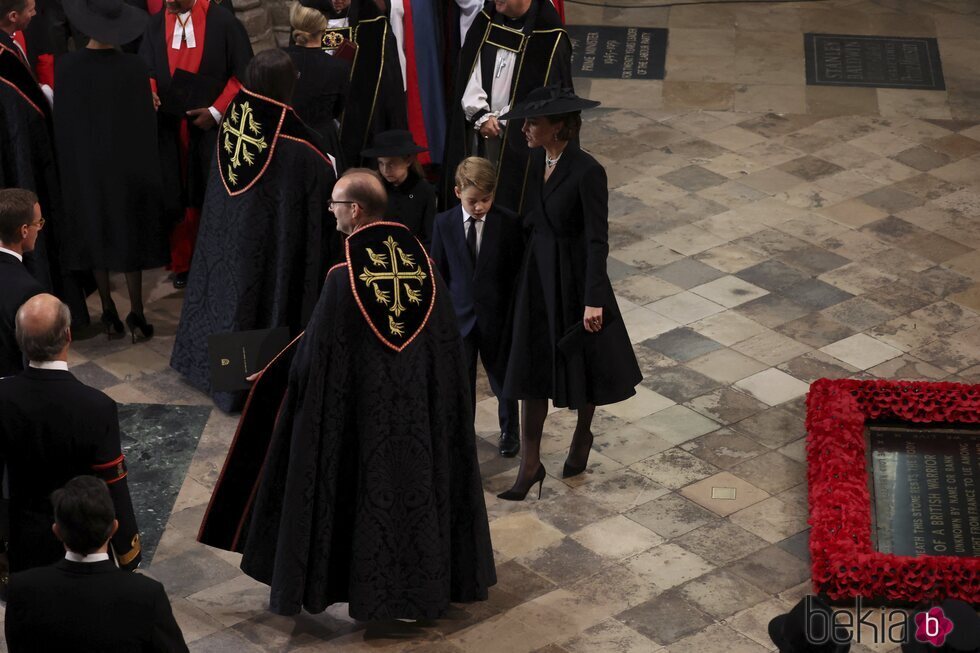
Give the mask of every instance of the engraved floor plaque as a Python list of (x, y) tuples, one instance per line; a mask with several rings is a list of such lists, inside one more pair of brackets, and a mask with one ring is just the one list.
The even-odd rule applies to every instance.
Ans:
[(906, 556), (939, 555), (980, 557), (980, 434), (977, 430), (873, 426), (869, 429), (873, 531), (873, 539), (879, 552)]
[(937, 40), (933, 38), (816, 34), (807, 32), (804, 36), (805, 45), (806, 79), (808, 85), (855, 86), (928, 90), (945, 90)]
[(662, 28), (575, 25), (567, 25), (566, 30), (572, 43), (572, 77), (663, 80), (665, 73), (665, 62), (668, 30)]

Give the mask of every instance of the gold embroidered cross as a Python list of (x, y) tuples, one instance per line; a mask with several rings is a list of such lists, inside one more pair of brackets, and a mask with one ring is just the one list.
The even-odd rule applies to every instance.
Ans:
[[(402, 290), (408, 302), (420, 304), (422, 295), (421, 289), (415, 290), (408, 285), (409, 281), (424, 281), (428, 276), (414, 261), (412, 256), (401, 249), (390, 235), (384, 243), (388, 250), (389, 256), (371, 254), (370, 258), (374, 266), (380, 267), (385, 270), (377, 273), (365, 267), (359, 279), (374, 290), (376, 301), (385, 305), (397, 317), (406, 310), (402, 301)], [(389, 317), (389, 328), (393, 334), (399, 335), (400, 324)], [(392, 281), (391, 293), (381, 288), (381, 281)]]
[[(232, 104), (230, 120), (225, 121), (221, 127), (224, 134), (224, 148), (226, 152), (232, 155), (230, 164), (227, 171), (228, 181), (232, 184), (237, 184), (237, 176), (233, 171), (241, 166), (243, 161), (248, 165), (252, 165), (255, 161), (255, 155), (265, 150), (268, 146), (261, 132), (261, 124), (254, 118), (253, 111), (248, 102), (242, 102), (240, 113), (238, 105)], [(255, 154), (249, 150), (249, 146), (256, 148)], [(235, 137), (234, 144), (231, 137)]]

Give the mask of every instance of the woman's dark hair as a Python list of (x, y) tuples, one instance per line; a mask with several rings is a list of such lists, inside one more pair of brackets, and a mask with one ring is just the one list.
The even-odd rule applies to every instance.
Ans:
[(582, 126), (581, 111), (571, 112), (571, 113), (546, 116), (549, 123), (554, 124), (561, 122), (563, 126), (556, 135), (557, 139), (563, 141), (570, 141), (578, 138)]
[(111, 533), (115, 516), (113, 503), (107, 486), (102, 480), (92, 476), (79, 476), (70, 480), (64, 487), (53, 492), (51, 498), (54, 510), (54, 516), (62, 540), (69, 550), (78, 554), (87, 555), (96, 551), (108, 540)]
[(283, 50), (273, 49), (260, 52), (249, 63), (245, 71), (242, 82), (247, 89), (256, 94), (287, 104), (291, 101), (296, 84), (297, 76), (295, 67), (290, 57)]

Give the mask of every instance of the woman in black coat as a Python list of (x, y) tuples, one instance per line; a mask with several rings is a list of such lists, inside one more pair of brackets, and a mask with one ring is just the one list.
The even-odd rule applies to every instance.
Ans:
[(131, 310), (124, 321), (135, 341), (138, 332), (144, 339), (153, 336), (154, 328), (145, 320), (142, 293), (142, 270), (162, 266), (168, 262), (168, 229), (162, 210), (164, 198), (157, 141), (157, 123), (147, 67), (138, 56), (117, 51), (115, 47), (140, 37), (148, 14), (119, 0), (94, 1), (70, 0), (63, 6), (72, 24), (90, 37), (86, 47), (66, 54), (58, 60), (55, 70), (57, 95), (54, 112), (54, 129), (65, 207), (63, 265), (72, 270), (93, 270), (103, 309), (101, 321), (109, 337), (121, 336), (125, 330), (110, 292), (109, 272), (125, 272)]
[(343, 159), (339, 135), (339, 120), (346, 104), (351, 66), (349, 61), (329, 54), (321, 47), (321, 35), (328, 25), (326, 17), (319, 11), (296, 2), (289, 13), (295, 44), (285, 48), (297, 71), (295, 89), (291, 104), (296, 114), (322, 138), (319, 144), (336, 159), (336, 167), (338, 175), (347, 167)]
[(379, 172), (388, 196), (388, 206), (386, 218), (405, 224), (427, 248), (430, 242), (436, 210), (436, 197), (434, 188), (423, 177), (423, 172), (416, 155), (428, 149), (415, 144), (410, 132), (403, 130), (391, 130), (377, 134), (370, 148), (361, 153), (364, 158), (377, 158)]
[(503, 394), (508, 398), (523, 399), (523, 460), (514, 488), (497, 496), (510, 500), (522, 500), (533, 485), (542, 483), (546, 472), (540, 461), (540, 441), (550, 398), (555, 406), (576, 409), (579, 416), (562, 476), (574, 476), (585, 470), (593, 441), (591, 426), (595, 406), (619, 402), (632, 396), (642, 377), (606, 271), (608, 251), (608, 193), (605, 169), (578, 145), (581, 110), (599, 105), (554, 86), (535, 90), (504, 119), (525, 119), (523, 131), (532, 150), (525, 198), (525, 222), (530, 234), (515, 296), (513, 335)]

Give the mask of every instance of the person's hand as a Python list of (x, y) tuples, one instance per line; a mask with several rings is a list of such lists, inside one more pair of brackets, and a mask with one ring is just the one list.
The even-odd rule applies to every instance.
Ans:
[(216, 126), (216, 123), (209, 109), (205, 107), (197, 109), (189, 110), (185, 113), (191, 118), (193, 125), (204, 130), (210, 129)]
[(603, 322), (603, 311), (602, 307), (594, 307), (586, 306), (584, 311), (583, 324), (587, 332), (596, 333), (601, 330)]
[(152, 99), (154, 110), (158, 110), (161, 105), (161, 101), (158, 94), (154, 92), (152, 92)]
[(484, 124), (480, 128), (479, 133), (485, 138), (496, 137), (500, 137), (500, 125), (496, 117), (497, 116), (490, 116)]

